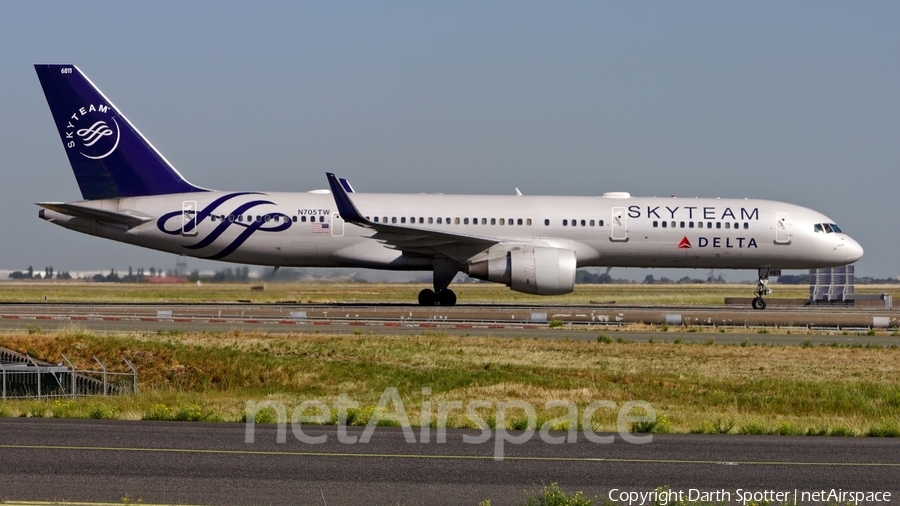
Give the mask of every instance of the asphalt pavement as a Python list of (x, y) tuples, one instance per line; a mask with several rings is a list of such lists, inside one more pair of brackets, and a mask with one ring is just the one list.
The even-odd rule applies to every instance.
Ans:
[[(283, 442), (278, 442), (278, 425), (255, 425), (253, 442), (248, 444), (246, 424), (0, 418), (0, 500), (91, 501), (122, 503), (125, 497), (134, 502), (178, 504), (476, 504), (490, 498), (492, 505), (518, 504), (543, 484), (555, 482), (566, 492), (581, 491), (601, 505), (613, 489), (615, 500), (625, 491), (650, 492), (663, 485), (687, 495), (690, 491), (727, 492), (734, 504), (746, 493), (808, 493), (821, 491), (892, 492), (892, 503), (900, 496), (900, 438), (751, 436), (735, 435), (655, 435), (648, 444), (632, 444), (615, 435), (611, 445), (591, 442), (580, 432), (575, 443), (549, 444), (536, 433), (527, 439), (521, 432), (510, 432), (510, 436), (528, 440), (521, 444), (503, 443), (504, 460), (496, 460), (497, 434), (476, 445), (463, 440), (483, 434), (477, 430), (447, 430), (446, 442), (438, 444), (434, 428), (425, 444), (417, 427), (412, 444), (399, 427), (377, 427), (368, 443), (343, 444), (335, 426), (303, 426), (303, 435), (327, 437), (323, 444), (301, 443), (288, 423)], [(365, 428), (350, 426), (342, 437), (361, 437)]]

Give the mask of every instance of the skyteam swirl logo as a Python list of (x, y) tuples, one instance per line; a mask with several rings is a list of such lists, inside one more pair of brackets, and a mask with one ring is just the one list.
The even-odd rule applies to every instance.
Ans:
[(192, 216), (186, 216), (184, 211), (174, 211), (161, 216), (157, 222), (157, 228), (162, 232), (169, 235), (189, 234), (195, 232), (201, 223), (207, 220), (218, 224), (207, 234), (197, 236), (198, 242), (183, 247), (189, 250), (198, 250), (210, 246), (230, 229), (234, 227), (241, 229), (235, 237), (213, 254), (197, 257), (215, 260), (223, 259), (235, 251), (253, 235), (258, 232), (281, 232), (291, 227), (292, 223), (290, 216), (282, 213), (251, 214), (248, 220), (244, 219), (245, 215), (257, 207), (275, 204), (267, 200), (252, 200), (235, 205), (228, 205), (230, 201), (236, 198), (249, 195), (265, 195), (257, 192), (240, 192), (226, 195), (217, 199), (202, 209), (192, 212)]
[(91, 147), (104, 137), (113, 135), (112, 129), (107, 125), (105, 121), (99, 121), (90, 126), (92, 127), (77, 130), (77, 135), (82, 138), (85, 147)]
[(105, 158), (114, 152), (118, 146), (120, 139), (120, 128), (108, 105), (102, 104), (90, 104), (80, 108), (69, 117), (63, 131), (65, 145), (69, 149), (78, 149), (78, 153), (84, 157), (93, 160), (97, 160)]

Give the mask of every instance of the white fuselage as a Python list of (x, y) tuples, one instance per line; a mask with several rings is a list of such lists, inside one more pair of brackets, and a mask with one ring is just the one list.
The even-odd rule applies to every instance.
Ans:
[[(574, 250), (578, 266), (721, 268), (734, 269), (803, 269), (849, 264), (862, 256), (862, 247), (846, 234), (815, 231), (815, 225), (834, 223), (821, 213), (791, 204), (763, 200), (684, 198), (641, 198), (622, 195), (591, 197), (352, 193), (352, 198), (360, 213), (374, 221), (403, 227), (492, 239), (500, 244), (532, 244)], [(432, 270), (432, 257), (424, 253), (402, 252), (372, 238), (373, 230), (342, 221), (330, 192), (289, 193), (207, 192), (83, 201), (73, 204), (144, 217), (147, 221), (131, 228), (97, 219), (74, 217), (45, 209), (40, 216), (65, 228), (161, 251), (239, 263), (275, 266), (297, 266), (358, 267), (399, 270)], [(460, 252), (458, 259), (463, 267), (467, 258), (475, 258), (475, 252)]]

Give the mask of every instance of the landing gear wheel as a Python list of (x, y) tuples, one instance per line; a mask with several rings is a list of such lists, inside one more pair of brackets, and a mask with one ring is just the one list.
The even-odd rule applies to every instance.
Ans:
[(437, 298), (435, 292), (430, 289), (424, 289), (418, 293), (418, 301), (419, 305), (424, 306), (434, 306)]
[(455, 306), (457, 299), (455, 293), (449, 289), (444, 289), (437, 294), (437, 298), (438, 302), (441, 306)]
[(764, 296), (772, 293), (772, 290), (768, 288), (769, 276), (770, 269), (766, 268), (760, 268), (758, 271), (758, 285), (755, 293), (756, 295), (752, 302), (752, 306), (754, 309), (761, 310), (765, 309), (767, 304), (763, 298)]

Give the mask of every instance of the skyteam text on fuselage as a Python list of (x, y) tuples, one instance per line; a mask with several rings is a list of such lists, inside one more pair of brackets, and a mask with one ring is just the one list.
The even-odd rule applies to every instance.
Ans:
[(40, 218), (75, 231), (153, 249), (200, 258), (269, 266), (348, 267), (434, 272), (433, 288), (420, 291), (419, 304), (454, 305), (457, 296), (447, 287), (459, 271), (530, 294), (553, 295), (573, 292), (576, 268), (589, 266), (745, 269), (757, 269), (759, 280), (753, 307), (764, 309), (769, 274), (784, 269), (803, 269), (846, 265), (861, 258), (864, 250), (828, 217), (801, 206), (765, 200), (687, 198), (638, 198), (618, 191), (594, 197), (487, 195), (368, 194), (354, 192), (348, 181), (327, 173), (330, 189), (299, 193), (244, 191), (223, 193), (192, 185), (165, 159), (77, 67), (70, 65), (35, 65), (36, 70), (84, 201), (40, 203)]

